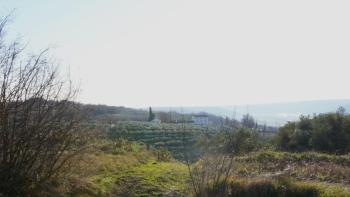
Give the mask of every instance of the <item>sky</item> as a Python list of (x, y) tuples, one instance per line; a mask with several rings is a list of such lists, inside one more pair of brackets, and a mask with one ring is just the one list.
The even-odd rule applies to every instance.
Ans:
[(8, 27), (8, 34), (10, 38), (18, 37), (29, 43), (28, 48), (36, 53), (48, 46), (63, 68), (69, 68), (72, 78), (80, 86), (81, 92), (77, 100), (84, 103), (103, 104), (135, 107), (158, 106), (207, 106), (264, 103), (327, 99), (350, 99), (349, 85), (350, 81), (350, 1), (299, 0), (289, 1), (274, 0), (276, 1), (190, 0), (65, 0), (56, 1), (38, 0), (34, 1), (22, 0), (0, 0), (0, 14), (5, 15), (13, 9), (13, 21)]

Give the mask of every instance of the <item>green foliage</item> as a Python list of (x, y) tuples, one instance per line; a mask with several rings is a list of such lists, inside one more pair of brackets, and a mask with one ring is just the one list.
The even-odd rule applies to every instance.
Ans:
[(340, 109), (335, 113), (331, 113), (321, 114), (312, 118), (303, 116), (301, 116), (299, 121), (287, 123), (285, 126), (281, 127), (274, 140), (275, 140), (276, 145), (279, 149), (289, 151), (301, 151), (312, 150), (324, 152), (335, 153), (345, 153), (349, 151), (350, 147), (350, 116), (345, 114), (344, 110)]
[[(299, 125), (297, 123), (293, 122), (289, 122), (283, 127), (281, 127), (275, 138), (276, 143), (278, 148), (282, 150), (303, 151), (310, 149), (309, 143), (310, 135), (310, 131), (308, 130), (300, 129)], [(306, 120), (302, 116), (301, 118), (301, 123)]]
[(186, 166), (180, 163), (172, 162), (173, 163), (165, 162), (158, 162), (152, 161), (147, 163), (131, 169), (119, 174), (115, 181), (115, 185), (111, 188), (111, 193), (117, 196), (156, 196), (163, 196), (166, 194), (171, 194), (174, 196), (185, 196), (184, 193), (186, 187), (187, 175)]
[(195, 159), (198, 157), (198, 150), (195, 146), (198, 136), (204, 133), (208, 133), (208, 135), (213, 136), (219, 129), (215, 127), (207, 127), (195, 125), (187, 124), (186, 125), (180, 124), (154, 124), (147, 122), (131, 122), (123, 121), (116, 124), (107, 128), (107, 137), (112, 140), (119, 139), (126, 139), (130, 141), (136, 141), (141, 142), (145, 144), (150, 148), (158, 148), (163, 147), (167, 149), (172, 154), (175, 159), (184, 160), (184, 153), (186, 153), (188, 157)]
[(155, 115), (152, 111), (152, 109), (153, 108), (149, 107), (149, 113), (148, 120), (149, 122), (155, 119)]
[(257, 150), (261, 147), (262, 147), (262, 140), (258, 132), (254, 130), (245, 128), (240, 128), (228, 134), (229, 135), (224, 138), (226, 139), (224, 145), (224, 151), (228, 153), (235, 153), (236, 155), (240, 155), (245, 153), (250, 152)]
[(202, 153), (216, 152), (222, 154), (228, 154), (241, 155), (250, 152), (255, 151), (267, 145), (265, 140), (262, 137), (256, 130), (243, 127), (241, 128), (234, 128), (229, 131), (214, 133), (216, 134), (202, 133), (198, 138), (197, 143), (197, 147), (200, 148)]
[(132, 153), (137, 153), (141, 151), (141, 149), (145, 149), (145, 145), (141, 143), (134, 142), (130, 142), (127, 140), (122, 138), (111, 141), (112, 140), (100, 140), (98, 146), (99, 150), (100, 150), (105, 153), (117, 155), (121, 154)]
[[(145, 145), (121, 139), (117, 141), (111, 140), (96, 140), (92, 145), (92, 150), (73, 162), (80, 165), (70, 169), (73, 173), (57, 181), (56, 185), (67, 188), (58, 191), (57, 195), (51, 193), (47, 196), (94, 196), (192, 196), (188, 193), (190, 184), (189, 180), (188, 167), (182, 163), (171, 159), (157, 159), (157, 151), (147, 150)], [(235, 157), (232, 174), (226, 183), (223, 178), (218, 182), (208, 182), (210, 187), (206, 188), (207, 196), (216, 196), (223, 191), (228, 192), (226, 196), (232, 196), (234, 190), (237, 194), (253, 196), (259, 192), (263, 197), (282, 192), (276, 196), (282, 196), (286, 190), (295, 196), (302, 196), (306, 193), (311, 196), (314, 194), (306, 192), (317, 191), (320, 196), (349, 196), (349, 192), (339, 184), (348, 184), (348, 178), (350, 174), (350, 155), (339, 156), (313, 152), (294, 153), (286, 152), (263, 151), (244, 154)], [(283, 182), (275, 181), (275, 176), (267, 176), (283, 170), (289, 166), (291, 170), (282, 176), (295, 178), (297, 180), (308, 180), (313, 182), (299, 182), (294, 180), (290, 182)], [(213, 157), (212, 160), (203, 160), (206, 167), (205, 172), (219, 168), (216, 164), (222, 163), (225, 167), (230, 160), (217, 160), (218, 157)], [(209, 161), (215, 165), (211, 167), (207, 165)], [(218, 137), (216, 142), (220, 141), (222, 137)], [(192, 165), (200, 166), (198, 162)], [(328, 183), (321, 184), (320, 181)]]
[[(145, 146), (142, 144), (121, 139), (122, 140), (96, 140), (91, 145), (91, 150), (74, 161), (74, 165), (69, 169), (70, 173), (58, 179), (56, 185), (58, 188), (51, 189), (47, 196), (140, 196), (164, 196), (171, 193), (175, 196), (183, 196), (186, 189), (187, 176), (186, 166), (179, 162), (170, 159), (167, 150), (162, 150), (162, 161), (158, 161), (156, 151), (147, 150)], [(55, 189), (56, 193), (52, 193)]]

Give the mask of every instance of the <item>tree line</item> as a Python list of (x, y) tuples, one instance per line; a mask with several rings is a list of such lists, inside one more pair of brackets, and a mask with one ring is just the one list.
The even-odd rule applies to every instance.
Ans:
[(350, 150), (350, 115), (346, 114), (344, 108), (340, 107), (336, 112), (332, 113), (327, 113), (316, 115), (312, 117), (308, 116), (301, 116), (298, 121), (294, 122), (290, 122), (280, 128), (274, 139), (274, 141), (278, 149), (286, 151), (317, 151), (324, 152), (341, 154), (346, 153)]

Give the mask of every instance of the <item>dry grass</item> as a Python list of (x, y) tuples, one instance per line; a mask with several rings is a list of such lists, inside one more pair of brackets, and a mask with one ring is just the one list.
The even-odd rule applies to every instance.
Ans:
[[(55, 180), (55, 190), (50, 192), (48, 196), (78, 196), (181, 196), (189, 196), (188, 190), (190, 186), (187, 167), (183, 164), (173, 160), (165, 162), (157, 161), (157, 155), (152, 151), (147, 150), (144, 146), (134, 143), (117, 143), (110, 141), (96, 141), (87, 152), (76, 158), (65, 174), (61, 175), (60, 179)], [(240, 157), (236, 157), (232, 169), (234, 176), (230, 178), (228, 184), (210, 187), (207, 191), (210, 197), (222, 187), (228, 187), (226, 196), (287, 196), (286, 191), (295, 196), (350, 196), (348, 190), (343, 188), (349, 185), (350, 169), (348, 156), (339, 156), (314, 153), (290, 153), (266, 151), (253, 153)], [(196, 166), (200, 166), (198, 162)]]
[(348, 155), (338, 156), (311, 152), (305, 153), (295, 153), (277, 152), (268, 151), (264, 152), (257, 152), (241, 157), (236, 158), (236, 162), (235, 171), (236, 175), (244, 176), (248, 177), (265, 176), (285, 175), (286, 176), (295, 178), (299, 180), (308, 180), (332, 183), (350, 184), (350, 158)]

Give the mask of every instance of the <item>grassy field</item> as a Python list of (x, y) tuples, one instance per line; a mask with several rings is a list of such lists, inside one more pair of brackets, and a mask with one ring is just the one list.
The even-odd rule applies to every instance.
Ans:
[[(86, 197), (101, 196), (178, 196), (192, 196), (191, 191), (187, 166), (185, 164), (172, 159), (163, 161), (158, 159), (156, 151), (147, 149), (145, 145), (133, 142), (122, 141), (118, 142), (107, 140), (99, 140), (94, 142), (86, 153), (75, 160), (65, 175), (56, 180), (56, 187), (49, 192), (58, 196), (82, 196)], [(231, 178), (227, 196), (325, 196), (350, 196), (349, 186), (350, 156), (337, 156), (311, 152), (305, 153), (294, 153), (266, 151), (252, 153), (235, 158), (235, 163), (233, 169), (234, 174)]]
[(180, 196), (184, 196), (187, 189), (187, 170), (185, 165), (174, 160), (164, 161), (159, 161), (156, 152), (147, 150), (146, 146), (135, 143), (124, 142), (118, 143), (106, 140), (103, 140), (95, 142), (85, 154), (74, 160), (69, 171), (63, 176), (59, 178), (55, 184), (57, 186), (52, 192), (60, 196), (152, 196), (163, 196), (167, 195)]

